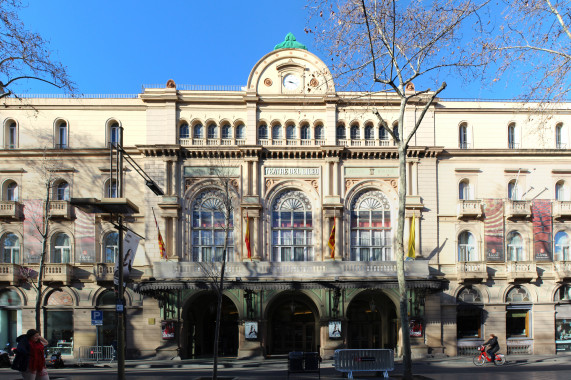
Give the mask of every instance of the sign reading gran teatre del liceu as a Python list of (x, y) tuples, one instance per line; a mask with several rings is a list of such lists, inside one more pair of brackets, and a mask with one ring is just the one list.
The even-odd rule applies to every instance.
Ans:
[(312, 167), (265, 167), (264, 170), (265, 176), (309, 176), (313, 177), (315, 176), (319, 176), (320, 172), (320, 168), (318, 167), (310, 168)]

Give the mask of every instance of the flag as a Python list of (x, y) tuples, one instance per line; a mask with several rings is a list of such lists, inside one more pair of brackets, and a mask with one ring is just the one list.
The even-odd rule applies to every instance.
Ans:
[(414, 214), (413, 214), (410, 225), (409, 241), (408, 248), (408, 253), (407, 258), (414, 259), (415, 259), (415, 218)]
[(155, 216), (154, 209), (152, 209), (158, 233), (158, 240), (160, 255), (161, 258), (166, 259), (167, 259), (165, 244), (162, 237), (158, 223)]
[(331, 258), (335, 259), (335, 231), (336, 217), (334, 217), (334, 221), (332, 229), (329, 237), (328, 244), (331, 250), (331, 255), (330, 253)]
[(251, 252), (250, 237), (249, 222), (249, 218), (247, 213), (245, 220), (246, 225), (245, 242), (248, 255), (247, 257), (251, 259)]

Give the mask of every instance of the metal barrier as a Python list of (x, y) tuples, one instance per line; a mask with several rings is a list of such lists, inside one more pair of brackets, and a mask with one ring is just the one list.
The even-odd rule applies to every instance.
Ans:
[(89, 363), (93, 362), (97, 363), (102, 362), (107, 362), (111, 363), (115, 358), (115, 349), (111, 346), (84, 346), (79, 348), (79, 353), (78, 364), (81, 365), (84, 363)]
[(290, 352), (288, 356), (288, 380), (290, 373), (318, 373), (320, 379), (320, 366), (321, 358), (317, 352)]
[(393, 350), (389, 349), (340, 349), (335, 351), (334, 356), (334, 365), (336, 370), (342, 372), (348, 372), (348, 379), (353, 379), (353, 372), (367, 371), (384, 372), (384, 377), (388, 379), (388, 371), (394, 371), (394, 355)]

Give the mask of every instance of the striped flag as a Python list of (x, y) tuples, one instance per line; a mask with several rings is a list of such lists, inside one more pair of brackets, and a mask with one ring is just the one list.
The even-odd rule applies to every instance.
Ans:
[(408, 258), (413, 259), (415, 259), (415, 218), (414, 214), (413, 214), (410, 225), (409, 241), (408, 248)]
[(248, 258), (252, 259), (251, 256), (250, 234), (249, 223), (249, 218), (247, 213), (245, 220), (246, 226), (245, 241), (246, 247), (248, 254)]
[(328, 244), (331, 250), (331, 254), (330, 255), (333, 260), (335, 257), (335, 231), (336, 217), (334, 217), (334, 221), (332, 229), (329, 237)]
[(167, 259), (165, 244), (163, 240), (157, 220), (155, 215), (154, 208), (152, 208), (153, 214), (155, 221), (158, 233), (158, 242), (159, 246), (160, 256), (162, 259)]

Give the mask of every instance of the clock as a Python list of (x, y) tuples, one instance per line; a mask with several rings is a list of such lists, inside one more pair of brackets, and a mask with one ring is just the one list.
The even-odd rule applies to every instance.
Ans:
[(295, 90), (299, 87), (300, 83), (300, 79), (298, 76), (291, 74), (287, 74), (283, 79), (283, 85), (284, 89), (289, 90)]

